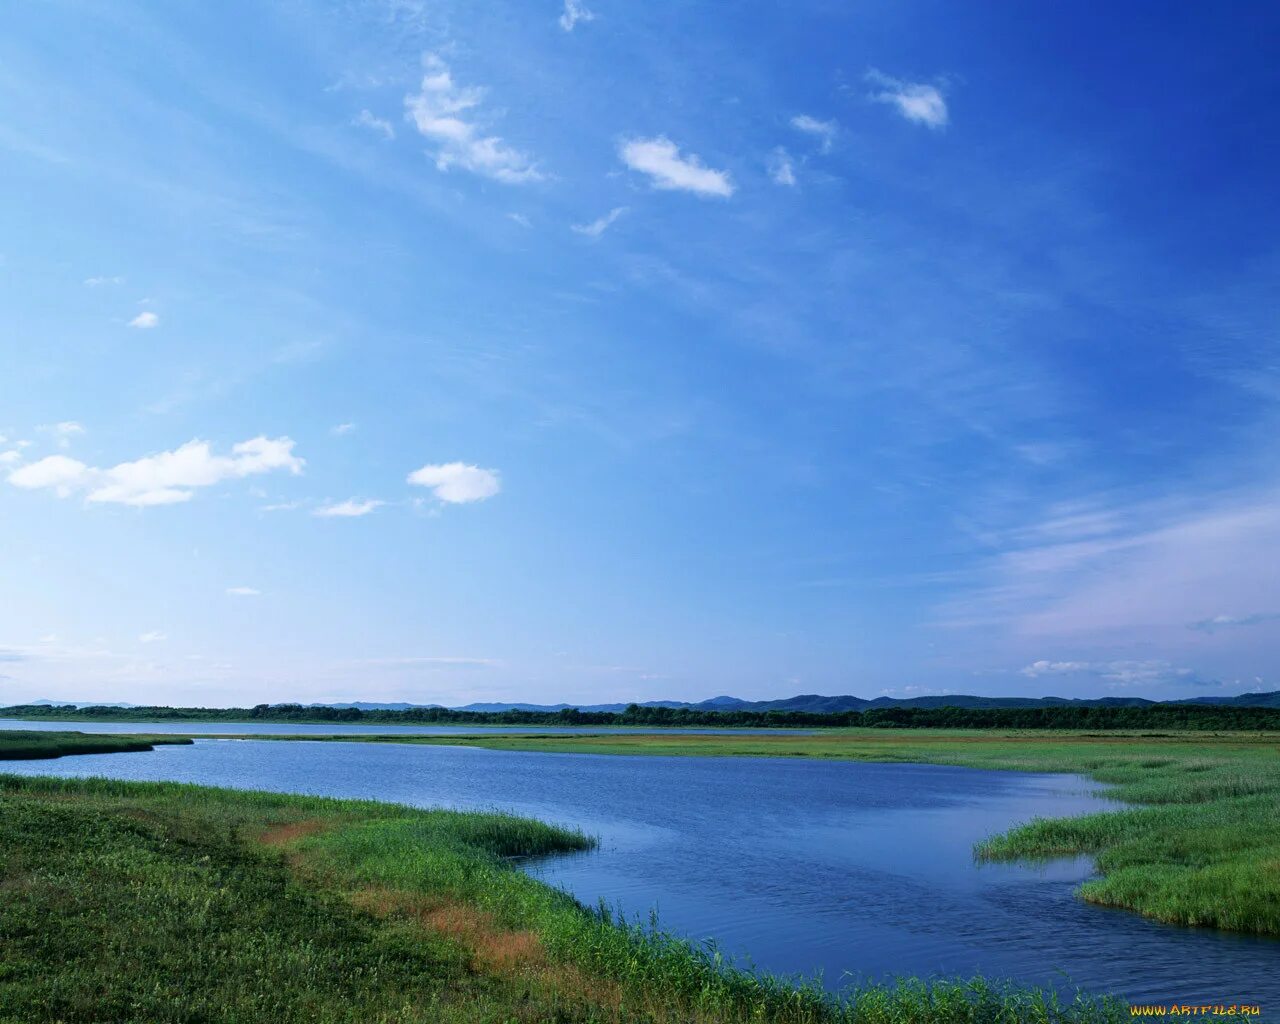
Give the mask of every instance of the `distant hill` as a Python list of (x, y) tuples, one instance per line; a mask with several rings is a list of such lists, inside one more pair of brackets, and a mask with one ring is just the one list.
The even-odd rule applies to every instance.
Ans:
[[(991, 697), (971, 695), (935, 695), (910, 698), (879, 697), (870, 699), (847, 695), (828, 696), (809, 694), (774, 700), (750, 701), (729, 696), (720, 696), (699, 702), (657, 701), (640, 702), (641, 707), (686, 708), (703, 711), (799, 711), (813, 713), (825, 713), (897, 707), (939, 708), (952, 707), (981, 709), (994, 708), (1028, 708), (1062, 706), (1139, 707), (1161, 703), (1280, 708), (1280, 691), (1233, 696), (1201, 697), (1161, 702), (1138, 697), (1069, 698), (1053, 697)], [(621, 703), (591, 705), (510, 703), (473, 703), (454, 710), (494, 713), (513, 710), (555, 712), (573, 707), (585, 712), (620, 712), (630, 705)]]

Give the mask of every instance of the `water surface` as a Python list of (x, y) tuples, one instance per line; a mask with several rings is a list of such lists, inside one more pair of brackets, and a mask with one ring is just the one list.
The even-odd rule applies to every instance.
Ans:
[(119, 733), (245, 735), (469, 735), (513, 733), (534, 734), (582, 734), (586, 733), (651, 734), (680, 733), (707, 734), (734, 733), (807, 735), (816, 731), (811, 729), (772, 728), (604, 726), (499, 726), (431, 724), (384, 725), (357, 722), (299, 723), (273, 721), (225, 722), (197, 721), (171, 721), (149, 722), (0, 719), (0, 730), (78, 731), (88, 733)]
[(590, 904), (605, 900), (641, 917), (655, 906), (665, 927), (752, 959), (761, 968), (780, 973), (822, 973), (829, 987), (868, 977), (977, 973), (1069, 988), (1072, 984), (1142, 1002), (1233, 1003), (1247, 1001), (1280, 1007), (1280, 942), (1162, 925), (1079, 902), (1071, 892), (1092, 870), (1084, 858), (1042, 866), (974, 864), (972, 843), (1033, 816), (1075, 814), (1114, 806), (1085, 778), (924, 765), (855, 763), (794, 759), (580, 755), (495, 751), (446, 746), (210, 740), (142, 753), (75, 756), (44, 762), (6, 762), (0, 770), (28, 774), (167, 780), (474, 809), (495, 807), (585, 829), (602, 837), (601, 850), (532, 864), (529, 870)]

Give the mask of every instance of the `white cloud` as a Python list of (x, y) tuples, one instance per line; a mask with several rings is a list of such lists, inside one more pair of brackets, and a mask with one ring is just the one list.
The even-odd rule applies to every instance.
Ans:
[(483, 500), (498, 494), (501, 488), (500, 475), (498, 471), (457, 462), (446, 464), (426, 465), (408, 475), (408, 483), (430, 488), (437, 499), (447, 503), (467, 503)]
[(341, 436), (349, 434), (357, 428), (355, 422), (345, 422), (336, 425), (331, 428), (330, 433), (336, 436)]
[(236, 586), (225, 589), (228, 595), (240, 597), (247, 597), (260, 596), (261, 591), (255, 588), (246, 586)]
[(522, 227), (527, 228), (532, 228), (532, 223), (526, 215), (516, 212), (509, 212), (507, 215), (508, 218)]
[(90, 470), (83, 462), (61, 455), (52, 455), (12, 471), (8, 477), (9, 483), (20, 488), (29, 489), (53, 488), (62, 496), (66, 496), (83, 484)]
[(127, 324), (131, 327), (142, 329), (151, 329), (159, 326), (159, 318), (156, 313), (149, 311), (145, 311), (140, 313)]
[(125, 283), (125, 278), (121, 276), (94, 276), (85, 279), (84, 284), (90, 287), (97, 287), (107, 285), (117, 285)]
[(579, 0), (564, 0), (564, 8), (559, 18), (559, 25), (565, 32), (571, 32), (578, 22), (589, 22), (595, 19), (596, 15), (591, 11)]
[(839, 127), (835, 121), (824, 121), (805, 114), (800, 114), (791, 119), (791, 126), (801, 132), (817, 137), (820, 141), (820, 150), (825, 153), (830, 151)]
[(778, 147), (770, 156), (767, 166), (771, 180), (776, 184), (784, 186), (794, 186), (796, 182), (793, 164), (790, 157), (784, 148)]
[(882, 88), (880, 92), (871, 93), (871, 99), (894, 106), (902, 116), (910, 121), (925, 125), (932, 129), (941, 129), (948, 123), (949, 115), (946, 102), (939, 89), (932, 85), (902, 81), (872, 69), (866, 75), (867, 81)]
[(359, 500), (355, 499), (349, 499), (345, 501), (319, 507), (312, 512), (313, 516), (331, 518), (349, 518), (362, 517), (371, 513), (387, 503), (376, 499)]
[(141, 634), (138, 639), (141, 643), (151, 643), (166, 640), (168, 635), (160, 631), (154, 630)]
[(79, 423), (75, 421), (63, 421), (52, 425), (39, 427), (38, 429), (52, 434), (59, 448), (69, 448), (72, 438), (85, 433), (85, 428)]
[(659, 189), (688, 191), (703, 196), (731, 197), (735, 187), (728, 172), (707, 168), (696, 155), (682, 156), (676, 144), (663, 136), (652, 138), (641, 138), (625, 141), (619, 148), (619, 157), (630, 168), (648, 175), (654, 187)]
[(103, 469), (88, 466), (80, 461), (59, 455), (50, 456), (15, 470), (8, 475), (9, 484), (27, 489), (53, 488), (63, 498), (74, 492), (85, 491), (89, 502), (116, 503), (138, 506), (171, 504), (191, 500), (196, 488), (211, 486), (222, 481), (284, 469), (296, 475), (301, 472), (305, 461), (292, 454), (294, 442), (286, 437), (271, 439), (261, 436), (233, 446), (231, 456), (214, 455), (208, 442), (194, 440), (175, 449)]
[(386, 140), (395, 139), (395, 129), (389, 121), (378, 117), (365, 108), (351, 121), (354, 126), (366, 128), (381, 136)]
[(627, 212), (628, 207), (615, 207), (609, 213), (587, 224), (579, 224), (571, 225), (571, 230), (579, 234), (594, 238), (600, 237), (616, 220)]
[(425, 73), (418, 93), (405, 96), (406, 116), (423, 136), (435, 143), (434, 156), (437, 168), (442, 171), (458, 167), (495, 180), (511, 184), (540, 180), (543, 176), (529, 157), (508, 145), (498, 136), (484, 134), (477, 124), (463, 116), (475, 112), (484, 95), (484, 89), (459, 87), (453, 80), (449, 67), (435, 54), (424, 55)]
[(0, 453), (0, 464), (6, 464), (20, 461), (22, 457), (21, 452), (17, 450), (8, 450)]

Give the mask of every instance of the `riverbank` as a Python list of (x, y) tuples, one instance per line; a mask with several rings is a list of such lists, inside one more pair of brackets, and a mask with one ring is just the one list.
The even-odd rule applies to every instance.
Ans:
[(981, 768), (1082, 774), (1114, 787), (1109, 794), (1138, 807), (1068, 819), (1039, 819), (983, 842), (975, 853), (985, 860), (1007, 860), (1088, 854), (1094, 858), (1103, 877), (1083, 884), (1078, 894), (1089, 902), (1127, 909), (1162, 922), (1280, 936), (1280, 733), (1063, 733), (942, 730), (900, 731), (868, 729), (825, 732), (817, 735), (663, 735), (330, 737), (339, 741), (464, 745), (493, 749), (603, 755), (801, 757), (865, 761), (935, 763)]
[(0, 1020), (97, 1022), (135, 1020), (545, 1022), (780, 1022), (793, 1024), (1108, 1021), (1122, 1016), (1114, 1005), (1086, 1002), (1059, 1006), (1051, 996), (974, 981), (866, 988), (839, 1004), (818, 989), (727, 969), (710, 953), (647, 930), (623, 927), (516, 869), (511, 859), (586, 850), (591, 837), (506, 815), (417, 810), (394, 805), (158, 784), (0, 776), (0, 866), (7, 899), (0, 901), (0, 934), (6, 951), (0, 988)]

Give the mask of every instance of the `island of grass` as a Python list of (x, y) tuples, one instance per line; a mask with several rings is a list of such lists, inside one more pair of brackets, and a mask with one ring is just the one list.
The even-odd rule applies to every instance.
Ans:
[(1112, 1002), (1055, 995), (975, 980), (912, 982), (865, 988), (837, 1001), (814, 984), (796, 984), (727, 967), (715, 955), (660, 933), (610, 919), (518, 870), (512, 859), (587, 850), (594, 840), (578, 832), (505, 815), (419, 810), (394, 805), (158, 784), (0, 776), (0, 1021), (57, 1022), (413, 1022), (728, 1024), (951, 1024), (1114, 1021), (1128, 1014)]
[(28, 760), (56, 758), (70, 755), (151, 751), (158, 744), (189, 745), (193, 740), (184, 737), (161, 735), (134, 735), (88, 734), (71, 731), (44, 731), (0, 730), (0, 760)]
[(1193, 731), (1167, 733), (911, 729), (850, 729), (810, 735), (603, 734), (547, 735), (257, 737), (262, 738), (466, 745), (501, 750), (610, 755), (805, 757), (859, 761), (934, 763), (980, 768), (1082, 774), (1113, 786), (1109, 794), (1136, 807), (1072, 818), (1038, 819), (981, 843), (975, 854), (984, 859), (1007, 860), (1091, 854), (1103, 877), (1083, 884), (1078, 893), (1089, 902), (1128, 909), (1166, 923), (1280, 936), (1280, 732), (1212, 733)]

